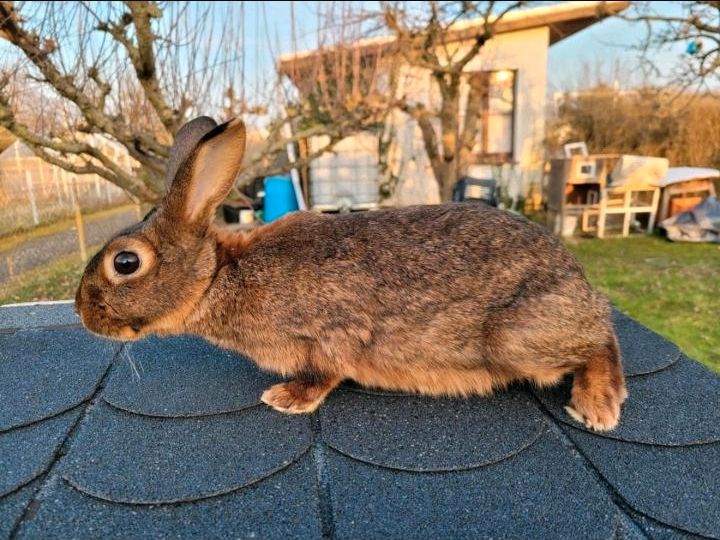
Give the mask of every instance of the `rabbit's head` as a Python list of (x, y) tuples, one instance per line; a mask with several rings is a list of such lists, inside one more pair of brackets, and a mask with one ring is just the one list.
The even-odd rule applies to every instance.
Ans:
[(216, 243), (210, 229), (216, 209), (230, 191), (241, 164), (245, 142), (245, 128), (240, 120), (232, 120), (219, 126), (210, 118), (200, 117), (184, 125), (178, 132), (170, 152), (167, 170), (168, 190), (161, 203), (139, 223), (115, 235), (87, 265), (76, 295), (76, 308), (85, 326), (92, 332), (121, 340), (134, 340), (151, 333), (165, 334), (179, 331), (183, 321), (198, 303), (210, 284), (216, 271)]

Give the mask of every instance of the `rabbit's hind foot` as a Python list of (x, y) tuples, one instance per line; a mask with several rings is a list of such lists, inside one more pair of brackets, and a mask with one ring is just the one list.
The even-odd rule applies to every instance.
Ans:
[(332, 377), (322, 378), (314, 377), (310, 379), (298, 378), (287, 382), (274, 385), (267, 389), (261, 396), (261, 401), (276, 410), (288, 414), (305, 414), (314, 412), (324, 400), (329, 393), (340, 383), (341, 379)]
[(575, 371), (570, 404), (564, 408), (573, 419), (596, 431), (606, 431), (614, 429), (617, 425), (620, 418), (621, 406), (627, 397), (627, 392), (617, 345), (614, 338), (606, 347)]

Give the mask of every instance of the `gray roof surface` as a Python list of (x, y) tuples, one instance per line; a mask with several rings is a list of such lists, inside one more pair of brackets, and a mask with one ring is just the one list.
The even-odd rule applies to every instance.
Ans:
[(0, 307), (0, 538), (623, 538), (720, 538), (720, 378), (682, 354), (676, 346), (618, 312), (614, 315), (628, 375), (629, 398), (618, 430), (596, 435), (573, 421), (561, 410), (569, 395), (569, 384), (541, 392), (520, 384), (491, 398), (433, 399), (364, 389), (348, 384), (333, 393), (313, 416), (285, 416), (260, 404), (259, 395), (276, 377), (259, 372), (248, 360), (191, 337), (146, 340), (125, 346), (91, 336), (81, 328), (70, 304)]

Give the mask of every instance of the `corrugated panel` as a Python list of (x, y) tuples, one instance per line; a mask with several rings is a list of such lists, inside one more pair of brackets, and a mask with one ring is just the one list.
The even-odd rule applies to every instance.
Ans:
[(312, 162), (310, 169), (310, 183), (311, 205), (337, 208), (376, 204), (378, 200), (378, 173), (377, 138), (372, 133), (361, 133), (345, 139), (336, 145), (334, 152), (327, 152)]

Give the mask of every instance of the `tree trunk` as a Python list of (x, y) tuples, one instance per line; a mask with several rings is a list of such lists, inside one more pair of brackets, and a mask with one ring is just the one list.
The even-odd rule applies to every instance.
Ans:
[(465, 171), (471, 160), (476, 140), (478, 128), (478, 119), (481, 111), (483, 98), (487, 90), (487, 76), (483, 73), (473, 73), (468, 78), (468, 94), (464, 117), (464, 124), (461, 128), (461, 134), (459, 142), (458, 161), (458, 168), (460, 172)]
[(438, 167), (433, 167), (434, 176), (438, 184), (440, 198), (443, 203), (451, 200), (454, 187), (457, 180), (457, 169), (455, 160), (448, 162), (444, 162)]
[(459, 123), (460, 77), (454, 74), (450, 76), (437, 77), (442, 99), (440, 114), (442, 155), (438, 157), (442, 162), (442, 167), (438, 168), (442, 174), (436, 176), (442, 201), (450, 201), (455, 184), (458, 178), (459, 138)]

